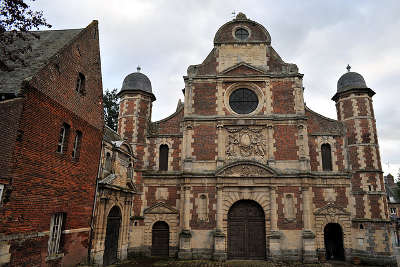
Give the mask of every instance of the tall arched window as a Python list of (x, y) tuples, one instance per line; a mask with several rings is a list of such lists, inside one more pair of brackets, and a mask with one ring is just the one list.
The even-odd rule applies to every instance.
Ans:
[(331, 150), (331, 146), (328, 144), (322, 144), (321, 148), (322, 164), (323, 171), (332, 171), (332, 165)]
[(162, 171), (167, 171), (168, 169), (168, 158), (169, 150), (168, 145), (163, 144), (163, 145), (160, 146), (159, 161), (159, 170)]
[(208, 219), (207, 199), (206, 195), (202, 194), (200, 197), (198, 205), (198, 216), (199, 220), (203, 221), (207, 221)]

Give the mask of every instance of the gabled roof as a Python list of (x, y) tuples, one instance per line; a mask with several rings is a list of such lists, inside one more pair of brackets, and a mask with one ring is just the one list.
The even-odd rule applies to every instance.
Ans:
[(0, 71), (0, 94), (10, 94), (19, 95), (21, 88), (21, 83), (26, 79), (28, 80), (47, 64), (50, 59), (80, 33), (84, 29), (71, 29), (69, 30), (36, 31), (32, 32), (33, 33), (39, 37), (39, 39), (27, 34), (27, 41), (19, 40), (14, 41), (13, 45), (16, 49), (19, 48), (25, 47), (28, 42), (30, 43), (32, 50), (25, 53), (22, 57), (25, 63), (25, 64), (9, 62), (7, 63), (14, 70), (10, 71)]

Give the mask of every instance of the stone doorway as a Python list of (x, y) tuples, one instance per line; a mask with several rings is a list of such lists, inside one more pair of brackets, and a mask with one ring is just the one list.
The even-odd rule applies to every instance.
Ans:
[(325, 226), (324, 231), (324, 239), (326, 254), (326, 259), (329, 260), (345, 260), (344, 255), (343, 236), (343, 232), (341, 226), (337, 223), (329, 223)]
[(266, 255), (265, 215), (263, 209), (257, 202), (250, 200), (242, 200), (233, 204), (228, 213), (228, 258), (233, 259), (265, 259)]
[(169, 227), (167, 223), (163, 221), (158, 221), (153, 225), (152, 232), (152, 242), (151, 255), (153, 256), (157, 256), (168, 257), (169, 255)]
[(121, 221), (121, 212), (118, 206), (114, 206), (110, 211), (107, 219), (107, 223), (105, 243), (105, 247), (103, 259), (103, 265), (109, 265), (115, 263), (118, 259), (118, 249), (119, 233)]

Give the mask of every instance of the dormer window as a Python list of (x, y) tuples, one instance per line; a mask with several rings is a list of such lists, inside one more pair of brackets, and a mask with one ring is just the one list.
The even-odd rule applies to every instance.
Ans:
[(76, 91), (80, 93), (80, 94), (84, 94), (85, 90), (85, 76), (81, 73), (79, 73), (77, 78), (76, 85)]

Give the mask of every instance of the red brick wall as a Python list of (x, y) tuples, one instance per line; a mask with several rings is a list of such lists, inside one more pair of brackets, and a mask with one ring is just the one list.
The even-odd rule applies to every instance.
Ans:
[[(51, 215), (57, 212), (67, 212), (66, 229), (89, 227), (91, 213), (93, 201), (102, 136), (101, 132), (56, 103), (41, 93), (31, 90), (27, 95), (20, 128), (24, 133), (21, 141), (17, 143), (15, 155), (16, 166), (13, 175), (12, 191), (10, 201), (1, 208), (2, 218), (0, 225), (0, 232), (10, 233), (30, 231), (49, 231)], [(62, 154), (56, 152), (61, 127), (64, 122), (70, 125), (67, 151)], [(82, 138), (79, 161), (74, 161), (71, 154), (76, 130), (82, 131)]]
[(192, 144), (195, 160), (215, 160), (216, 152), (216, 137), (217, 139), (216, 126), (211, 123), (207, 124), (203, 123), (193, 127), (194, 131), (193, 137), (194, 141)]
[[(59, 104), (70, 110), (75, 114), (100, 130), (103, 126), (102, 85), (101, 68), (99, 42), (97, 22), (94, 22), (81, 32), (80, 32), (74, 41), (69, 44), (58, 53), (58, 61), (60, 68), (60, 72), (55, 70), (56, 58), (34, 76), (30, 83), (31, 85), (47, 95)], [(83, 96), (76, 91), (76, 82), (79, 71), (85, 75), (85, 93)], [(80, 53), (77, 52), (78, 45)]]
[[(168, 199), (166, 200), (162, 200), (164, 202), (164, 201), (169, 205), (173, 207), (176, 207), (176, 201), (179, 197), (179, 195), (177, 191), (177, 187), (175, 186), (165, 186), (167, 189), (169, 194), (168, 195)], [(156, 203), (156, 202), (161, 201), (161, 200), (156, 200), (156, 192), (157, 188), (161, 188), (158, 186), (151, 186), (147, 187), (147, 192), (146, 196), (147, 202), (147, 206), (150, 207)]]
[(277, 80), (272, 80), (271, 83), (272, 99), (273, 111), (274, 113), (285, 114), (291, 114), (295, 113), (294, 108), (294, 100), (293, 87), (294, 83), (293, 81)]
[(275, 125), (274, 128), (274, 132), (275, 146), (276, 150), (274, 154), (276, 160), (297, 160), (298, 158), (297, 152), (299, 147), (296, 145), (297, 135), (298, 131), (296, 125)]
[(14, 99), (0, 102), (0, 152), (0, 183), (5, 184), (9, 184), (10, 175), (10, 171), (13, 163), (13, 154), (16, 141), (17, 137), (17, 132), (19, 127), (19, 123), (20, 117), (22, 112), (24, 99), (22, 98), (16, 98)]
[(180, 146), (182, 142), (182, 138), (175, 137), (171, 139), (173, 140), (173, 142), (172, 147), (173, 151), (171, 155), (172, 159), (171, 167), (173, 171), (179, 171), (181, 168), (181, 159), (180, 152), (181, 154)]
[[(349, 201), (346, 195), (346, 187), (334, 187), (334, 190), (336, 194), (336, 199), (333, 203), (337, 206), (345, 209), (348, 207)], [(316, 208), (321, 208), (327, 205), (328, 203), (325, 199), (323, 193), (325, 188), (321, 187), (313, 187), (312, 190), (314, 195), (313, 202)]]
[(217, 91), (216, 84), (215, 82), (212, 82), (208, 83), (194, 83), (193, 86), (194, 87), (193, 92), (193, 98), (194, 104), (193, 102), (194, 113), (200, 115), (215, 115), (216, 113), (216, 95)]
[(174, 113), (172, 117), (169, 117), (159, 122), (159, 134), (177, 134), (182, 133), (181, 123), (182, 123), (184, 113), (184, 109), (182, 108), (176, 113)]

